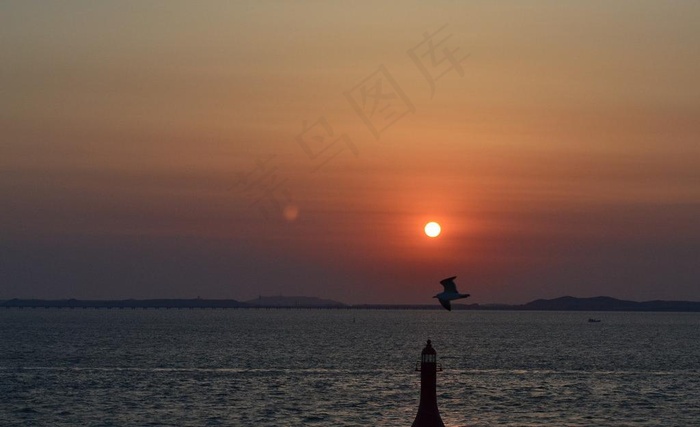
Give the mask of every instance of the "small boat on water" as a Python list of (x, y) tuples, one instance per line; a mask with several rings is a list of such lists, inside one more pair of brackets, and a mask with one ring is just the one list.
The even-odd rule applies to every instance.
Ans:
[(599, 323), (602, 321), (599, 319), (589, 318), (588, 321), (590, 323)]

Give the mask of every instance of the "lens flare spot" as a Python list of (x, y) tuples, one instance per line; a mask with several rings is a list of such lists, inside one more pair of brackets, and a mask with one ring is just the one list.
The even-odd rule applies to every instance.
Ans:
[(298, 218), (299, 214), (299, 210), (298, 206), (291, 204), (284, 207), (283, 214), (284, 218), (288, 221), (291, 222), (295, 221)]

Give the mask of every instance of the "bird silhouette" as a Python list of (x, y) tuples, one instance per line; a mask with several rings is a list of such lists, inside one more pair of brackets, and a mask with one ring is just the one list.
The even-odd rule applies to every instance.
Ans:
[(451, 301), (466, 298), (470, 296), (470, 294), (463, 294), (459, 293), (456, 287), (454, 280), (457, 277), (455, 276), (441, 280), (440, 282), (444, 288), (443, 292), (435, 295), (433, 298), (437, 298), (443, 307), (449, 311), (451, 311)]

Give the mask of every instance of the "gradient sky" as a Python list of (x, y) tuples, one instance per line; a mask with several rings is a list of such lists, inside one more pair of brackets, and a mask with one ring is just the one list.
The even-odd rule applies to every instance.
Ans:
[[(700, 300), (700, 1), (439, 1), (293, 2), (271, 1), (100, 1), (1, 1), (0, 7), (0, 298), (231, 298), (244, 300), (263, 295), (309, 295), (356, 303), (432, 303), (441, 278), (456, 275), (460, 290), (473, 294), (472, 302), (522, 303), (538, 298), (607, 295), (630, 300)], [(429, 219), (442, 223), (443, 235), (430, 240), (421, 231)]]

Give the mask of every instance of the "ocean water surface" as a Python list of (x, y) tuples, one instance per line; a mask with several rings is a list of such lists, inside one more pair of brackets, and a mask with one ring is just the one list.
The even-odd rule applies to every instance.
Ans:
[[(632, 313), (339, 310), (281, 310), (249, 309), (209, 310), (136, 310), (0, 309), (0, 426), (410, 426), (416, 413), (420, 383), (415, 367), (427, 338), (431, 339), (443, 369), (438, 375), (438, 402), (446, 426), (700, 426), (700, 313)], [(588, 323), (589, 316), (602, 319), (600, 323)]]

